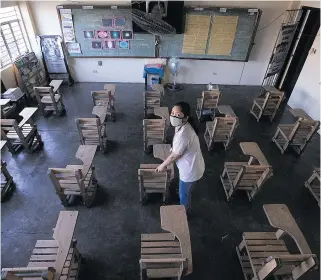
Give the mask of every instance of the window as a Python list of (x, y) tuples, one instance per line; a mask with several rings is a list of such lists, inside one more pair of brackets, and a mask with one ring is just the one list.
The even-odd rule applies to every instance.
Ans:
[(1, 61), (1, 68), (2, 68), (12, 63), (15, 59), (29, 50), (28, 43), (26, 39), (26, 35), (20, 14), (18, 6), (11, 6), (13, 7), (0, 8), (0, 20), (1, 26), (0, 35), (0, 43), (1, 55), (0, 59)]

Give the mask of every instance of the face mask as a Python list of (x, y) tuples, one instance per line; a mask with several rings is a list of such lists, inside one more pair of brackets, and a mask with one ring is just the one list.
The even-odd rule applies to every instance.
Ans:
[(183, 125), (184, 123), (183, 119), (185, 118), (180, 118), (172, 116), (170, 116), (170, 122), (173, 127), (177, 127)]

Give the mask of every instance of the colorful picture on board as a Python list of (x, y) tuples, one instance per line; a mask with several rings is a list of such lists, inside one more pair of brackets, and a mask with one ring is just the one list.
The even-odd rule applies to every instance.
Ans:
[(113, 18), (105, 18), (107, 19), (102, 19), (102, 26), (107, 27), (113, 27), (114, 22)]
[(92, 41), (91, 43), (92, 49), (102, 49), (102, 42), (100, 41)]
[(121, 40), (123, 41), (119, 41), (119, 49), (129, 49), (130, 43), (128, 40)]
[(106, 41), (105, 42), (105, 49), (115, 49), (116, 47), (116, 41), (108, 40)]
[(122, 31), (122, 39), (130, 40), (133, 39), (133, 32), (131, 31)]
[(96, 38), (98, 39), (102, 39), (102, 40), (110, 38), (109, 37), (109, 31), (105, 30), (97, 30), (96, 33)]
[(126, 23), (126, 18), (124, 17), (117, 17), (119, 18), (115, 18), (114, 21), (114, 26), (117, 27), (125, 27)]
[(86, 39), (91, 39), (95, 38), (95, 32), (93, 31), (83, 31), (84, 37)]
[(113, 39), (120, 39), (121, 37), (121, 32), (119, 31), (110, 31), (110, 38)]

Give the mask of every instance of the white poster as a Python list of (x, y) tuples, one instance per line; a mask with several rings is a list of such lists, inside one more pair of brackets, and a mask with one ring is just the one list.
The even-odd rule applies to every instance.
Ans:
[(65, 64), (63, 51), (61, 45), (61, 43), (58, 37), (54, 37), (41, 38), (41, 46), (43, 55), (45, 60), (48, 73), (67, 73), (66, 65)]
[(71, 54), (81, 54), (81, 48), (79, 43), (68, 43), (67, 45), (68, 53)]
[(71, 9), (60, 9), (61, 21), (62, 31), (65, 43), (66, 42), (75, 42), (75, 36), (73, 22), (72, 18)]

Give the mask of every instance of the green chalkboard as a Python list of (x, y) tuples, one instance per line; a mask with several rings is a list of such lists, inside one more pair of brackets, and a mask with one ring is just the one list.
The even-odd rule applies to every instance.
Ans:
[(186, 13), (189, 14), (210, 15), (212, 20), (216, 16), (238, 16), (238, 22), (235, 37), (233, 44), (232, 50), (230, 55), (206, 55), (182, 53), (184, 34), (177, 34), (173, 36), (161, 36), (159, 47), (159, 57), (167, 57), (176, 56), (182, 58), (220, 60), (243, 61), (247, 61), (252, 47), (254, 38), (260, 17), (261, 11), (257, 9), (241, 8), (190, 8), (186, 8)]
[[(91, 9), (82, 8), (82, 6), (78, 6), (74, 7), (70, 6), (63, 6), (63, 8), (71, 8), (75, 34), (76, 42), (80, 44), (82, 54), (68, 54), (72, 57), (155, 57), (155, 36), (151, 34), (133, 34), (133, 39), (129, 39), (129, 48), (124, 49), (120, 48), (120, 40), (116, 39), (113, 41), (112, 49), (105, 46), (105, 40), (98, 39), (96, 31), (103, 30), (108, 30), (109, 32), (116, 31), (132, 31), (132, 18), (130, 13), (131, 9), (129, 8), (123, 8), (111, 9), (113, 8), (95, 6)], [(124, 25), (116, 27), (107, 27), (108, 19), (120, 19), (125, 18)], [(95, 38), (85, 38), (84, 31), (95, 31)], [(93, 45), (93, 42), (99, 42)], [(101, 43), (101, 49), (99, 41)]]

